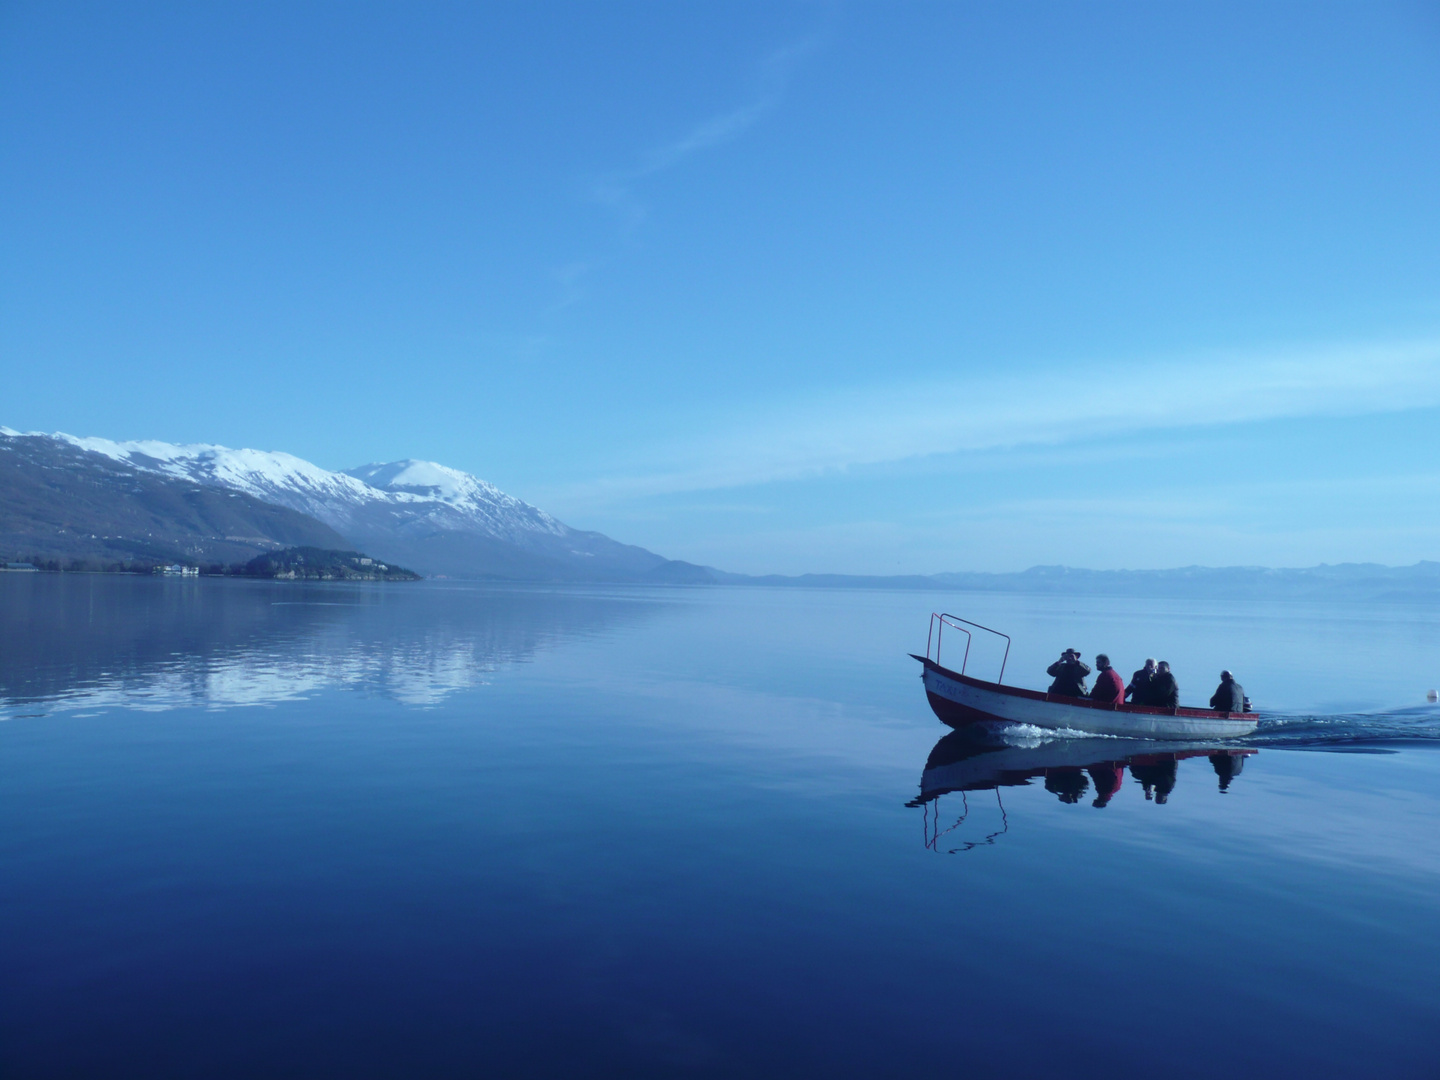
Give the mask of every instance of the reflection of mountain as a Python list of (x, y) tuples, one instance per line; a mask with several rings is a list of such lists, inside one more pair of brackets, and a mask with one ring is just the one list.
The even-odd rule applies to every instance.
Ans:
[[(941, 739), (931, 751), (922, 775), (920, 795), (906, 805), (925, 808), (926, 846), (938, 851), (940, 838), (963, 823), (970, 812), (966, 792), (995, 791), (998, 799), (1001, 788), (1027, 786), (1037, 780), (1063, 804), (1079, 804), (1093, 795), (1090, 805), (1098, 809), (1109, 805), (1122, 789), (1126, 768), (1141, 787), (1146, 800), (1164, 805), (1176, 785), (1180, 761), (1207, 757), (1220, 792), (1226, 792), (1254, 749), (1223, 743), (1158, 743), (1154, 741), (1104, 738), (1052, 740), (1034, 746), (981, 741), (964, 732), (954, 732)], [(961, 793), (963, 809), (957, 822), (942, 832), (939, 828), (938, 800), (947, 793)], [(994, 842), (1005, 828), (977, 840), (958, 841), (951, 853)], [(1008, 825), (1001, 802), (1001, 820)]]
[(284, 701), (332, 686), (363, 687), (411, 704), (427, 704), (484, 681), (489, 673), (564, 640), (644, 616), (648, 605), (634, 597), (619, 600), (596, 594), (421, 584), (396, 590), (385, 586), (162, 579), (98, 575), (10, 574), (0, 576), (0, 705), (6, 712), (30, 704), (76, 707), (124, 703), (132, 707), (226, 706)]

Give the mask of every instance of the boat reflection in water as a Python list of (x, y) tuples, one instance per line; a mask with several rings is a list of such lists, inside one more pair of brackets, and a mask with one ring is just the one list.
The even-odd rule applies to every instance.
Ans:
[[(1150, 740), (1102, 739), (1060, 739), (1029, 746), (984, 741), (961, 731), (943, 737), (931, 751), (922, 776), (920, 795), (906, 805), (924, 809), (925, 846), (939, 852), (954, 853), (992, 844), (1009, 829), (1000, 788), (1028, 786), (1037, 780), (1063, 803), (1076, 805), (1088, 799), (1093, 808), (1104, 808), (1120, 793), (1127, 768), (1142, 788), (1145, 800), (1164, 805), (1175, 787), (1181, 760), (1207, 758), (1223, 794), (1242, 771), (1245, 759), (1257, 750), (1213, 743), (1159, 743)], [(969, 792), (995, 791), (1001, 827), (976, 839), (964, 840), (949, 848), (941, 841), (965, 823), (970, 811)], [(954, 823), (941, 830), (940, 797), (954, 793), (960, 794), (961, 811)]]

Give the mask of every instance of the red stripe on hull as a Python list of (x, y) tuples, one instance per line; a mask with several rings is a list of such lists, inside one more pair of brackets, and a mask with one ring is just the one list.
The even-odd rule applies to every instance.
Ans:
[(927, 698), (932, 709), (938, 718), (947, 725), (959, 729), (976, 722), (989, 721), (993, 722), (1001, 719), (993, 715), (950, 700), (927, 690)]

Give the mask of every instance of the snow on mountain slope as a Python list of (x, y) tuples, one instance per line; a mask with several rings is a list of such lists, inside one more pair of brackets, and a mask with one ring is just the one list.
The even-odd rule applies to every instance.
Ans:
[(354, 478), (330, 472), (287, 453), (228, 448), (210, 444), (179, 445), (150, 440), (120, 442), (99, 438), (80, 438), (57, 432), (54, 437), (79, 447), (140, 468), (213, 486), (232, 489), (315, 516), (333, 525), (337, 505), (367, 502), (380, 494)]
[(120, 442), (99, 438), (80, 438), (57, 432), (54, 437), (135, 467), (237, 491), (314, 516), (344, 533), (373, 518), (376, 510), (386, 508), (395, 527), (415, 526), (471, 532), (515, 542), (534, 532), (562, 538), (572, 530), (544, 512), (467, 473), (430, 462), (412, 461), (368, 465), (348, 472), (332, 472), (288, 453), (229, 448), (212, 444), (176, 444), (147, 440)]
[(267, 551), (294, 546), (347, 548), (344, 536), (315, 517), (237, 491), (203, 485), (163, 473), (141, 469), (46, 435), (23, 435), (5, 430), (0, 435), (0, 549), (93, 566), (177, 562), (244, 563)]
[(485, 495), (500, 496), (499, 489), (466, 473), (430, 462), (407, 460), (389, 463), (373, 463), (344, 471), (349, 475), (356, 477), (375, 487), (408, 492), (453, 503), (478, 490)]
[(470, 474), (435, 463), (410, 459), (391, 463), (367, 465), (344, 471), (346, 475), (394, 496), (408, 496), (416, 500), (437, 501), (455, 509), (470, 522), (481, 526), (489, 534), (513, 539), (517, 528), (562, 537), (571, 533), (570, 529), (546, 513), (501, 491), (493, 485)]

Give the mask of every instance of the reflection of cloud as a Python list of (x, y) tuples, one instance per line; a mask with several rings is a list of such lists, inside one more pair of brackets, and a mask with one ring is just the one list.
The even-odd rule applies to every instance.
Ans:
[[(764, 414), (732, 419), (729, 431), (658, 452), (656, 458), (680, 464), (672, 470), (635, 472), (597, 480), (560, 496), (573, 503), (722, 488), (801, 478), (849, 468), (939, 454), (1069, 442), (1090, 437), (1294, 417), (1388, 412), (1440, 404), (1440, 341), (1392, 345), (1370, 345), (1248, 355), (1220, 355), (1184, 362), (1082, 366), (1015, 376), (981, 377), (842, 391), (797, 408), (775, 408)], [(1145, 388), (1145, 408), (1136, 408), (1137, 389)]]
[(648, 151), (635, 166), (603, 174), (592, 183), (591, 196), (595, 201), (615, 209), (627, 225), (634, 226), (644, 217), (644, 209), (633, 191), (637, 181), (672, 168), (695, 153), (729, 142), (747, 130), (780, 101), (796, 63), (817, 46), (813, 38), (772, 52), (759, 66), (753, 98), (743, 105), (708, 118), (677, 139)]

